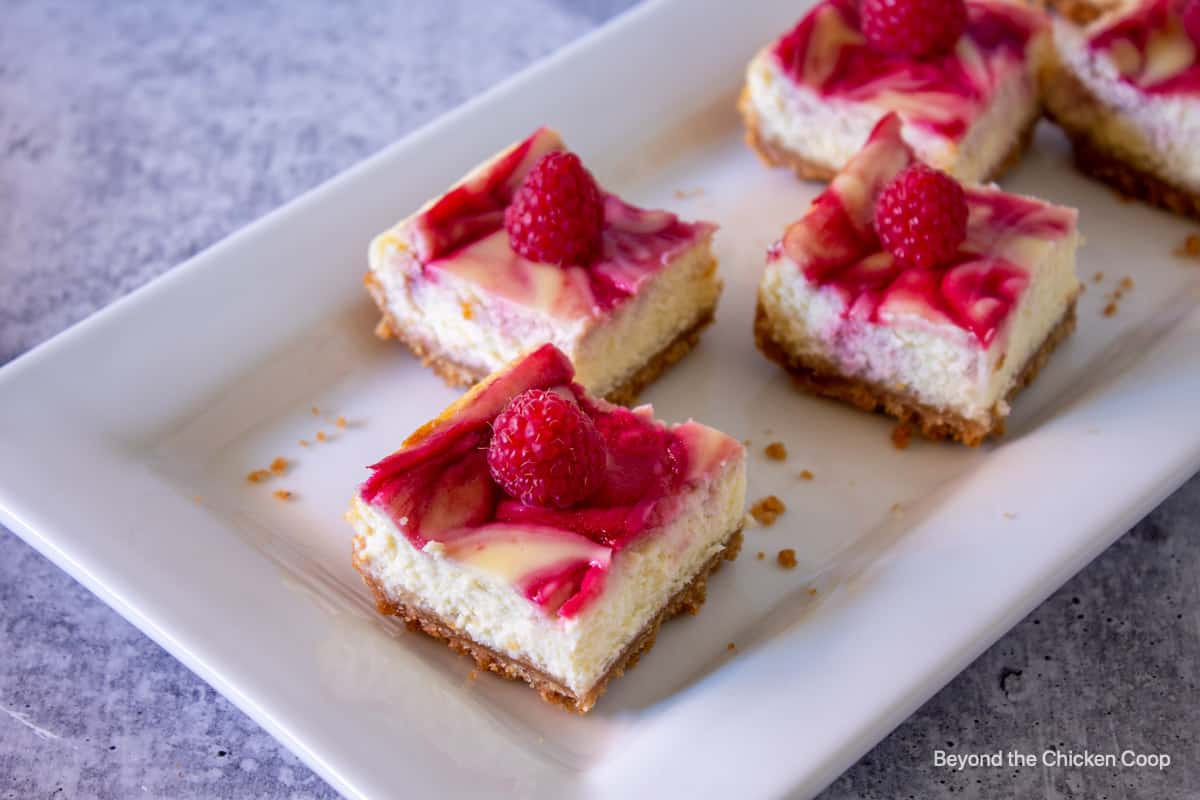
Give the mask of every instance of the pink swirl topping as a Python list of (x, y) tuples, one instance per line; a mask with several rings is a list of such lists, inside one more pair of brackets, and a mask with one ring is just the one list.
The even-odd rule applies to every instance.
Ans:
[(1167, 94), (1200, 93), (1200, 61), (1197, 56), (1198, 46), (1185, 30), (1180, 14), (1180, 3), (1175, 0), (1143, 0), (1134, 4), (1127, 12), (1104, 18), (1090, 30), (1088, 44), (1093, 51), (1108, 55), (1124, 81), (1150, 94)]
[(988, 347), (1002, 328), (1029, 282), (1030, 241), (1062, 238), (1074, 231), (1076, 212), (988, 187), (964, 187), (969, 209), (967, 238), (949, 264), (930, 269), (904, 267), (882, 248), (872, 226), (875, 200), (889, 181), (915, 159), (900, 135), (901, 122), (891, 113), (876, 126), (864, 148), (815, 201), (805, 216), (788, 228), (781, 242), (768, 253), (771, 260), (786, 257), (797, 264), (811, 283), (835, 288), (843, 298), (845, 318), (894, 326), (915, 318), (936, 325), (953, 325), (970, 332), (983, 347)]
[[(504, 578), (546, 612), (570, 619), (601, 594), (613, 556), (679, 514), (681, 493), (712, 477), (729, 460), (740, 456), (741, 445), (726, 435), (691, 421), (669, 428), (654, 421), (648, 406), (632, 411), (592, 399), (573, 380), (573, 369), (568, 359), (552, 345), (545, 345), (473, 389), (439, 418), (412, 436), (401, 449), (376, 464), (360, 491), (362, 501), (386, 511), (415, 548), (437, 547), (445, 556)], [(493, 420), (513, 397), (530, 388), (568, 392), (599, 428), (607, 446), (608, 458), (604, 487), (585, 504), (563, 510), (527, 505), (506, 494), (491, 478), (485, 458)]]
[(772, 52), (785, 72), (796, 82), (812, 88), (824, 97), (861, 102), (871, 102), (901, 114), (906, 123), (918, 125), (948, 139), (960, 139), (991, 100), (999, 83), (1015, 71), (1025, 71), (1026, 50), (1032, 38), (1048, 27), (1044, 13), (1032, 7), (1003, 0), (967, 0), (968, 25), (956, 48), (947, 54), (919, 60), (907, 56), (884, 53), (870, 46), (861, 32), (858, 5), (854, 0), (823, 0), (775, 45)]
[(606, 192), (600, 257), (588, 266), (563, 267), (531, 261), (512, 250), (503, 222), (504, 211), (525, 176), (543, 155), (566, 148), (556, 132), (544, 127), (477, 169), (442, 197), (400, 225), (393, 233), (408, 247), (401, 255), (403, 266), (431, 281), (449, 277), (474, 283), (482, 293), (566, 319), (603, 315), (636, 293), (647, 280), (689, 248), (710, 236), (717, 226), (705, 222), (687, 223), (668, 211), (639, 209)]

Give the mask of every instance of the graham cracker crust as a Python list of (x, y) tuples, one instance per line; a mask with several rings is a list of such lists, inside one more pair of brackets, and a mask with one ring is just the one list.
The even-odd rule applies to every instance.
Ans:
[[(372, 272), (366, 272), (363, 282), (383, 317), (375, 327), (375, 335), (382, 339), (395, 339), (406, 346), (419, 360), (452, 387), (470, 387), (490, 374), (465, 365), (437, 352), (431, 344), (404, 329), (391, 314), (383, 288)], [(624, 383), (608, 392), (604, 399), (619, 405), (632, 405), (643, 390), (695, 348), (704, 329), (714, 321), (716, 305), (715, 301), (712, 306), (704, 310), (696, 321), (636, 370)]]
[(1064, 127), (1072, 144), (1075, 165), (1079, 171), (1111, 186), (1124, 195), (1192, 219), (1200, 220), (1200, 193), (1192, 192), (1174, 185), (1151, 173), (1137, 168), (1095, 145), (1086, 132), (1069, 130)]
[[(998, 407), (992, 407), (987, 423), (969, 419), (955, 413), (924, 404), (907, 392), (887, 388), (872, 382), (841, 376), (833, 365), (822, 360), (791, 355), (771, 336), (766, 323), (765, 312), (760, 302), (757, 309), (755, 323), (755, 342), (767, 358), (778, 363), (790, 373), (798, 386), (815, 394), (841, 400), (866, 411), (883, 413), (899, 420), (901, 424), (914, 426), (928, 439), (956, 441), (971, 447), (977, 447), (990, 437), (1001, 437), (1005, 431), (1005, 416)], [(1074, 297), (1063, 316), (1023, 367), (1005, 400), (1009, 401), (1020, 391), (1032, 383), (1058, 345), (1074, 330), (1076, 322)]]
[(718, 570), (724, 561), (736, 559), (744, 540), (740, 526), (729, 535), (723, 548), (701, 567), (692, 580), (670, 599), (666, 604), (631, 641), (595, 685), (582, 696), (577, 695), (554, 678), (522, 659), (507, 655), (475, 641), (427, 609), (422, 608), (417, 598), (411, 596), (400, 598), (390, 597), (360, 561), (356, 545), (352, 563), (374, 595), (378, 611), (383, 615), (399, 617), (410, 631), (423, 633), (445, 642), (455, 651), (474, 660), (479, 667), (511, 680), (526, 681), (546, 702), (583, 715), (591, 710), (610, 682), (636, 666), (641, 656), (651, 649), (663, 622), (682, 613), (697, 614), (706, 599), (708, 578)]
[[(748, 145), (768, 167), (785, 167), (791, 169), (800, 179), (828, 182), (834, 178), (839, 170), (811, 160), (792, 150), (778, 140), (763, 134), (758, 123), (758, 117), (748, 98), (748, 90), (744, 88), (739, 98), (738, 107), (743, 118), (746, 130), (745, 137)], [(1032, 142), (1035, 128), (1039, 118), (1036, 114), (1028, 125), (1022, 130), (1013, 146), (985, 178), (983, 182), (996, 181), (1018, 164)]]

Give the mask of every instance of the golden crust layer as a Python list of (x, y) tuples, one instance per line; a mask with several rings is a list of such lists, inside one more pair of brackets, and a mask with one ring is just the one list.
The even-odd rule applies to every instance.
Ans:
[[(449, 385), (455, 387), (469, 387), (486, 378), (488, 374), (468, 367), (436, 351), (431, 345), (403, 328), (389, 311), (385, 291), (373, 273), (369, 272), (364, 276), (364, 284), (383, 316), (375, 329), (376, 336), (383, 339), (395, 339), (408, 347), (424, 366), (429, 368)], [(704, 310), (696, 321), (634, 372), (622, 385), (608, 392), (604, 399), (620, 405), (632, 405), (643, 390), (673, 365), (683, 359), (698, 344), (701, 333), (715, 318), (716, 301), (710, 307)]]
[[(842, 376), (831, 363), (804, 356), (794, 356), (772, 337), (768, 328), (764, 308), (759, 303), (755, 323), (755, 338), (757, 346), (769, 359), (778, 363), (792, 375), (797, 385), (810, 392), (844, 401), (866, 411), (880, 412), (898, 419), (902, 424), (915, 426), (926, 437), (935, 440), (953, 440), (972, 447), (978, 446), (988, 438), (1002, 436), (1005, 429), (1005, 417), (998, 408), (993, 408), (987, 423), (967, 419), (956, 413), (924, 404), (907, 392), (890, 389), (868, 381)], [(1058, 345), (1074, 330), (1076, 322), (1075, 303), (1074, 298), (1059, 322), (1023, 367), (1006, 400), (1011, 400), (1018, 392), (1032, 383)]]
[(586, 694), (578, 696), (554, 678), (525, 661), (499, 652), (475, 641), (420, 605), (414, 597), (393, 598), (371, 575), (359, 558), (357, 540), (354, 551), (353, 564), (373, 594), (380, 614), (401, 618), (410, 630), (423, 633), (446, 642), (456, 652), (474, 659), (478, 666), (508, 679), (527, 682), (547, 702), (580, 714), (587, 714), (610, 682), (634, 667), (642, 655), (652, 647), (663, 622), (682, 613), (697, 614), (706, 599), (708, 577), (717, 571), (724, 562), (736, 559), (743, 541), (742, 529), (738, 528), (729, 535), (723, 549), (702, 566), (690, 583), (683, 587), (631, 641), (610, 668)]
[[(831, 181), (838, 171), (825, 164), (819, 163), (806, 158), (772, 137), (765, 136), (760, 129), (757, 115), (748, 99), (748, 89), (744, 88), (739, 98), (738, 107), (743, 118), (746, 130), (745, 136), (747, 143), (768, 167), (787, 167), (803, 180)], [(1017, 141), (1005, 156), (991, 171), (984, 182), (997, 180), (1018, 164), (1031, 143), (1038, 118), (1036, 115), (1020, 134)]]

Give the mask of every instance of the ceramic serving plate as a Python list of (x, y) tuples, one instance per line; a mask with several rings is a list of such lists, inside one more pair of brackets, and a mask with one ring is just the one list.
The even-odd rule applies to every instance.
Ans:
[[(715, 0), (653, 1), (271, 215), (0, 371), (0, 519), (240, 706), (346, 795), (372, 797), (512, 792), (528, 796), (636, 796), (652, 787), (666, 796), (813, 794), (849, 765), (1037, 604), (1200, 466), (1200, 319), (1194, 312), (1200, 268), (1171, 254), (1189, 230), (1182, 221), (1118, 199), (1070, 170), (1065, 143), (1049, 128), (1005, 186), (1079, 208), (1087, 240), (1079, 265), (1088, 282), (1077, 332), (1018, 403), (1006, 440), (977, 450), (918, 442), (896, 451), (887, 421), (800, 394), (752, 346), (753, 293), (767, 247), (820, 188), (763, 168), (743, 143), (732, 102), (751, 53), (803, 12), (794, 0), (738, 4)], [(377, 615), (349, 562), (350, 531), (340, 516), (364, 469), (456, 396), (399, 347), (373, 338), (374, 313), (360, 283), (368, 240), (482, 159), (543, 123), (556, 125), (604, 183), (632, 201), (720, 222), (716, 247), (726, 288), (717, 319), (698, 349), (644, 396), (666, 420), (697, 418), (751, 442), (750, 495), (784, 498), (788, 510), (772, 528), (749, 529), (742, 557), (714, 579), (702, 614), (668, 624), (652, 652), (583, 719), (544, 704), (525, 687), (472, 673), (469, 662)], [(287, 474), (256, 485), (244, 477), (280, 455), (292, 462)], [(1104, 316), (1105, 295), (1125, 275), (1135, 282), (1115, 316)], [(760, 455), (770, 441), (784, 441), (791, 457), (781, 464)], [(795, 548), (800, 564), (788, 572), (773, 563), (781, 548)]]

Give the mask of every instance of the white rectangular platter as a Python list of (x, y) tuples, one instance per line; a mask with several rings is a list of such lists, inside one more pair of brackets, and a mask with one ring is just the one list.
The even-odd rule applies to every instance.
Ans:
[[(0, 371), (0, 519), (210, 682), (350, 797), (515, 793), (530, 796), (638, 796), (652, 787), (665, 796), (813, 794), (868, 749), (1019, 619), (1196, 470), (1200, 462), (1200, 318), (1193, 314), (1200, 270), (1171, 255), (1189, 226), (1164, 214), (1126, 203), (1071, 171), (1065, 142), (1048, 128), (1006, 187), (1078, 207), (1087, 238), (1079, 269), (1089, 280), (1077, 332), (1019, 402), (1006, 440), (978, 450), (916, 442), (903, 452), (892, 448), (888, 421), (799, 394), (752, 346), (751, 314), (764, 251), (820, 188), (763, 168), (742, 142), (733, 104), (744, 63), (804, 10), (793, 1), (662, 0), (650, 3), (273, 214)], [(716, 246), (726, 287), (717, 320), (696, 351), (644, 396), (668, 420), (694, 417), (751, 441), (751, 497), (777, 493), (789, 508), (773, 528), (749, 530), (742, 558), (714, 579), (702, 614), (667, 625), (653, 651), (583, 719), (548, 707), (525, 687), (471, 674), (470, 663), (376, 615), (349, 562), (349, 532), (340, 515), (364, 469), (456, 396), (397, 346), (372, 338), (374, 315), (360, 283), (368, 240), (477, 162), (544, 122), (558, 127), (605, 184), (633, 201), (720, 222)], [(243, 476), (280, 455), (294, 462), (286, 476), (253, 486)], [(1102, 294), (1125, 275), (1137, 284), (1110, 318)], [(792, 454), (784, 465), (763, 459), (761, 446), (778, 439)], [(801, 564), (789, 572), (774, 566), (773, 555), (795, 547)], [(272, 498), (275, 487), (295, 492), (288, 503)]]

